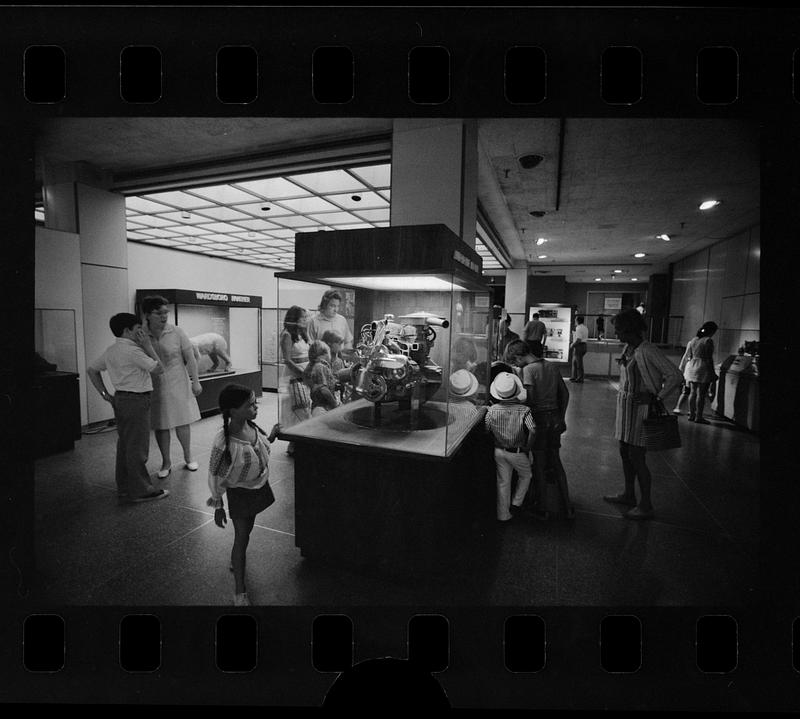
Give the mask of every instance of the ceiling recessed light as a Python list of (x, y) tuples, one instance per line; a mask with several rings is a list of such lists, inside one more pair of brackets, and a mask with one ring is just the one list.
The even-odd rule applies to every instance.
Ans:
[(640, 252), (638, 252), (633, 255), (636, 258), (641, 258), (646, 256), (646, 253)]
[(631, 281), (638, 281), (638, 278), (634, 278), (636, 277), (632, 278), (631, 277)]
[(529, 214), (534, 217), (539, 218), (543, 217), (546, 214), (545, 211), (530, 211)]
[(670, 237), (666, 234), (661, 234), (656, 236), (657, 238), (662, 240), (665, 241), (670, 241)]
[(352, 195), (351, 198), (352, 201), (357, 202), (361, 201), (361, 199), (362, 199), (360, 195)]
[(622, 273), (622, 270), (618, 269), (614, 269), (616, 270), (613, 270), (613, 273), (617, 274)]
[(546, 259), (548, 256), (545, 254), (540, 254), (542, 255), (538, 255), (538, 259)]
[(270, 211), (271, 208), (268, 206), (263, 206), (262, 205), (261, 210), (267, 212), (265, 211)]
[(593, 280), (597, 282), (603, 281), (601, 279), (601, 278), (598, 277)]
[(545, 238), (544, 238), (541, 237), (536, 240), (536, 245), (539, 246), (540, 246), (547, 242), (548, 240)]
[(699, 210), (706, 210), (711, 209), (716, 206), (720, 204), (720, 201), (715, 200), (707, 200), (703, 202), (699, 205)]
[(182, 211), (180, 216), (181, 216), (182, 219), (190, 219), (190, 213), (187, 211)]

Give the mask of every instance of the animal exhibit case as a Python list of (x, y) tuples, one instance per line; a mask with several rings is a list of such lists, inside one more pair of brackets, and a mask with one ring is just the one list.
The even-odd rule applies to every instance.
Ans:
[(171, 289), (139, 289), (135, 295), (136, 314), (141, 316), (141, 301), (149, 295), (159, 295), (168, 300), (169, 322), (183, 329), (190, 339), (198, 366), (198, 373), (203, 391), (197, 398), (201, 414), (216, 411), (219, 391), (227, 384), (233, 382), (250, 387), (260, 396), (261, 388), (261, 297), (209, 290)]
[[(493, 463), (491, 445), (483, 428), (481, 408), (487, 403), (492, 324), (488, 302), (475, 299), (489, 295), (481, 276), (480, 256), (442, 224), (331, 232), (301, 233), (295, 237), (296, 271), (276, 274), (280, 304), (284, 281), (318, 284), (321, 292), (330, 287), (353, 290), (353, 346), (343, 348), (335, 374), (303, 372), (312, 402), (303, 406), (302, 393), (291, 391), (287, 370), (282, 369), (279, 419), (283, 438), (294, 442), (296, 543), (304, 557), (319, 557), (388, 570), (435, 565), (470, 527), (478, 513), (492, 511)], [(337, 401), (325, 407), (314, 399), (314, 376), (327, 374)]]

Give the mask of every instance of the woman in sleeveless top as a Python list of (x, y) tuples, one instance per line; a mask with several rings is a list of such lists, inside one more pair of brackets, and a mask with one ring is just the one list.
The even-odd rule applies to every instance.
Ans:
[[(287, 311), (284, 320), (284, 328), (280, 336), (280, 344), (283, 363), (279, 385), (279, 420), (283, 428), (289, 427), (310, 417), (310, 406), (298, 406), (291, 385), (294, 380), (302, 382), (303, 372), (309, 362), (308, 351), (309, 345), (307, 331), (309, 316), (304, 308), (292, 305)], [(286, 451), (291, 455), (295, 449), (291, 441)]]
[(703, 416), (704, 406), (709, 389), (717, 378), (713, 361), (714, 344), (711, 338), (719, 327), (712, 321), (704, 323), (688, 344), (679, 366), (679, 370), (683, 372), (684, 379), (690, 388), (689, 399), (689, 420), (701, 424), (710, 424)]
[[(624, 515), (627, 519), (650, 519), (655, 515), (651, 499), (651, 475), (646, 463), (646, 452), (643, 432), (644, 420), (648, 414), (650, 402), (654, 395), (660, 400), (680, 385), (682, 378), (679, 371), (657, 346), (643, 339), (647, 324), (637, 310), (627, 310), (617, 315), (613, 321), (618, 338), (627, 344), (619, 360), (620, 376), (616, 409), (615, 438), (619, 441), (625, 484), (625, 490), (617, 495), (607, 495), (602, 498), (606, 501), (631, 507)], [(635, 486), (638, 479), (640, 498), (637, 504)]]

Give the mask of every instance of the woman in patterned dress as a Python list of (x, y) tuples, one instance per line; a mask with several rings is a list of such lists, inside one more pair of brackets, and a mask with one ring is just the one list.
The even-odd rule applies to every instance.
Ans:
[(196, 471), (199, 465), (192, 458), (190, 424), (200, 419), (200, 412), (196, 398), (202, 391), (194, 349), (184, 330), (168, 322), (168, 302), (163, 296), (150, 296), (143, 298), (141, 307), (154, 349), (161, 359), (165, 372), (155, 379), (151, 407), (151, 422), (162, 457), (162, 466), (158, 473), (158, 478), (165, 479), (171, 473), (170, 429), (174, 429), (183, 451), (185, 466), (189, 471)]
[[(643, 429), (643, 423), (648, 414), (649, 404), (653, 397), (660, 399), (669, 394), (682, 383), (683, 379), (678, 369), (657, 346), (643, 339), (646, 328), (645, 320), (637, 310), (626, 310), (615, 316), (613, 322), (618, 339), (626, 343), (622, 356), (618, 359), (620, 370), (619, 389), (616, 407), (615, 437), (619, 442), (625, 485), (624, 491), (617, 495), (607, 495), (603, 497), (605, 501), (630, 507), (623, 515), (629, 519), (651, 519), (655, 515), (651, 499), (651, 475), (646, 463), (646, 453)], [(640, 498), (637, 504), (635, 487), (638, 478)]]

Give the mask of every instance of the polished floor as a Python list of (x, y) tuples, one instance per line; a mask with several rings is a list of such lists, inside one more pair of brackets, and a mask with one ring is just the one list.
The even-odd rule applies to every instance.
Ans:
[[(377, 606), (419, 605), (472, 606), (716, 606), (733, 608), (747, 604), (756, 591), (759, 530), (759, 438), (706, 411), (710, 425), (696, 425), (681, 418), (683, 448), (647, 455), (653, 478), (654, 521), (635, 522), (622, 518), (622, 510), (604, 502), (601, 496), (622, 489), (620, 458), (613, 436), (615, 384), (605, 379), (588, 377), (584, 384), (569, 384), (571, 396), (561, 454), (577, 513), (575, 521), (555, 520), (546, 523), (516, 519), (508, 525), (477, 523), (472, 545), (447, 569), (422, 581), (414, 575), (386, 577), (303, 559), (294, 543), (294, 464), (281, 440), (272, 445), (271, 481), (277, 502), (258, 516), (247, 554), (247, 591), (256, 605)], [(113, 429), (83, 436), (73, 450), (37, 460), (35, 471), (35, 538), (37, 571), (30, 598), (40, 602), (74, 605), (231, 605), (234, 584), (228, 566), (234, 528), (218, 529), (205, 502), (208, 495), (206, 469), (211, 439), (222, 422), (218, 415), (193, 424), (192, 442), (200, 469), (194, 473), (182, 468), (181, 448), (173, 437), (173, 471), (167, 479), (153, 481), (171, 491), (167, 499), (139, 504), (118, 504), (113, 476), (116, 434)], [(268, 429), (276, 419), (277, 395), (266, 392), (260, 400), (259, 423)], [(159, 469), (159, 452), (153, 440), (150, 457), (151, 472)]]

